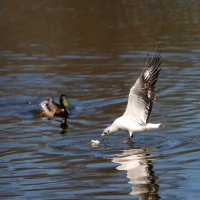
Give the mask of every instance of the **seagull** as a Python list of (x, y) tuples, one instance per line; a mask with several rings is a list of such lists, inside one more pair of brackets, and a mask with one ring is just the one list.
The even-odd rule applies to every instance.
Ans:
[(123, 130), (128, 132), (131, 140), (134, 134), (140, 132), (153, 129), (162, 128), (165, 126), (161, 123), (149, 123), (150, 116), (152, 109), (153, 103), (156, 99), (155, 85), (158, 79), (159, 74), (161, 70), (160, 66), (161, 64), (161, 56), (159, 52), (155, 52), (151, 57), (148, 53), (147, 57), (146, 66), (140, 76), (130, 90), (126, 109), (123, 115), (114, 120), (112, 124), (103, 131), (102, 136), (104, 137), (111, 133), (116, 131)]

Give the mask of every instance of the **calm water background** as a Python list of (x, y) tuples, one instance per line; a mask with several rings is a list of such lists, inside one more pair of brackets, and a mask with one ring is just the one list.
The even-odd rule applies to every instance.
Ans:
[[(200, 6), (200, 1), (154, 1), (128, 1), (124, 0), (96, 1), (9, 1), (0, 1), (0, 135), (0, 199), (143, 199), (153, 199), (194, 200), (200, 199), (199, 185), (200, 175), (200, 131)], [(153, 52), (157, 44), (162, 56), (162, 71), (157, 86), (158, 98), (153, 110), (151, 122), (165, 122), (166, 128), (136, 135), (133, 148), (123, 142), (128, 135), (122, 132), (109, 136), (107, 143), (96, 147), (91, 147), (90, 139), (98, 139), (104, 128), (108, 125), (118, 116), (122, 114), (126, 106), (127, 96), (130, 88), (142, 70), (146, 59), (147, 52)], [(58, 118), (52, 120), (37, 118), (34, 114), (40, 110), (38, 104), (47, 98), (54, 97), (57, 101), (60, 93), (66, 93), (70, 102), (75, 108), (68, 121), (69, 129), (62, 129), (62, 119)]]

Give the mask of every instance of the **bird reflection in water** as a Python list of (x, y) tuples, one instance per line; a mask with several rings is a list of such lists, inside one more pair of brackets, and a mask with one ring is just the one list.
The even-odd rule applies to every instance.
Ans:
[(129, 195), (137, 195), (139, 198), (139, 200), (156, 200), (160, 199), (159, 194), (158, 196), (159, 187), (157, 183), (156, 182), (157, 178), (154, 173), (153, 168), (152, 162), (147, 158), (148, 153), (147, 150), (143, 149), (128, 149), (130, 150), (125, 150), (120, 154), (116, 154), (114, 158), (111, 160), (115, 163), (121, 164), (116, 168), (119, 170), (126, 170), (127, 172), (127, 178), (130, 179), (129, 183), (133, 184), (132, 190)]
[(67, 119), (68, 118), (64, 118), (64, 120), (63, 118), (60, 124), (60, 128), (62, 129), (61, 134), (65, 134), (67, 131), (68, 126)]

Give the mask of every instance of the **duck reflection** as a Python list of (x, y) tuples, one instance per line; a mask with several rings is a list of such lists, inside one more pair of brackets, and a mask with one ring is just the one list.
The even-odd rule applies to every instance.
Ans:
[(130, 150), (125, 150), (120, 154), (115, 155), (115, 157), (111, 160), (115, 163), (117, 163), (121, 165), (116, 168), (119, 170), (126, 170), (127, 172), (127, 178), (130, 179), (129, 183), (133, 184), (132, 191), (129, 193), (132, 195), (137, 195), (139, 198), (139, 200), (155, 200), (160, 199), (159, 194), (158, 196), (159, 187), (157, 183), (156, 182), (157, 178), (154, 173), (153, 168), (153, 166), (150, 160), (149, 161), (147, 157), (148, 153), (147, 150), (143, 149), (128, 149)]
[(60, 126), (61, 130), (62, 128), (61, 134), (65, 134), (67, 132), (68, 124), (67, 122), (67, 118), (65, 118), (61, 121)]

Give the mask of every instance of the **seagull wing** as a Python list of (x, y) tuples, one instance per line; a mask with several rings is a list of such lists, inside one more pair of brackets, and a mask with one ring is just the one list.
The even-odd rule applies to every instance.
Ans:
[(155, 85), (158, 79), (159, 73), (161, 69), (160, 66), (161, 62), (161, 58), (160, 53), (154, 53), (153, 56), (147, 56), (146, 68), (143, 71), (140, 76), (130, 90), (127, 107), (125, 112), (124, 115), (129, 117), (130, 118), (134, 121), (141, 125), (143, 125), (147, 123), (150, 117), (151, 112), (153, 104), (153, 103), (156, 99)]

